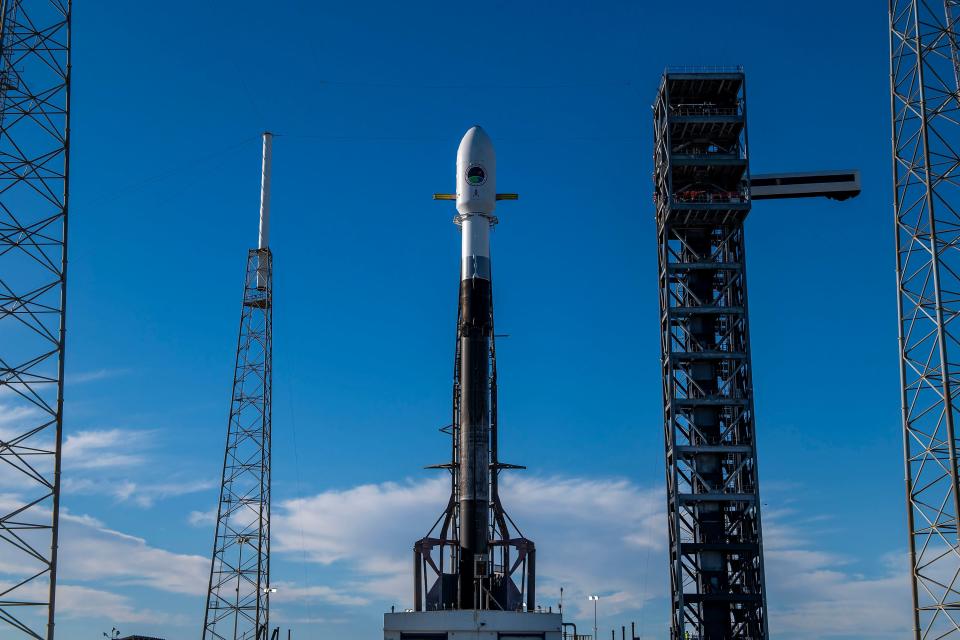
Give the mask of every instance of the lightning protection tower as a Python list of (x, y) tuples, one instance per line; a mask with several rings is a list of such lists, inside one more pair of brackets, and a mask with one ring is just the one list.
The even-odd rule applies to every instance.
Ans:
[(956, 325), (960, 309), (960, 146), (956, 1), (926, 2), (917, 0), (890, 0), (889, 9), (894, 213), (896, 241), (902, 414), (914, 638), (960, 638), (960, 544), (957, 518), (960, 513), (960, 482), (958, 478), (957, 397), (960, 392), (960, 336)]
[(7, 0), (0, 3), (0, 406), (6, 423), (0, 431), (0, 465), (9, 475), (9, 487), (0, 504), (0, 638), (54, 638), (63, 400), (67, 259), (71, 0)]
[(739, 68), (706, 73), (665, 72), (654, 107), (655, 143), (655, 195), (658, 238), (664, 414), (672, 596), (672, 640), (767, 639), (767, 627), (745, 270), (744, 221), (751, 208), (747, 148), (745, 78)]
[(233, 389), (203, 631), (203, 640), (266, 640), (269, 627), (269, 596), (271, 592), (269, 574), (270, 530), (272, 351), (272, 254), (269, 248), (269, 207), (272, 134), (264, 132), (259, 239), (258, 248), (248, 252)]

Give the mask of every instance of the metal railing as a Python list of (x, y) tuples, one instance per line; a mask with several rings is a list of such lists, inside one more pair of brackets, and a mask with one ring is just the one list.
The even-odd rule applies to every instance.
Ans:
[(744, 70), (742, 65), (729, 65), (725, 66), (721, 65), (681, 65), (677, 66), (667, 66), (664, 73), (742, 73)]
[(741, 115), (741, 110), (739, 105), (731, 107), (724, 107), (711, 104), (701, 103), (703, 104), (685, 104), (673, 105), (669, 107), (670, 115), (679, 116), (736, 116)]
[(749, 202), (749, 195), (745, 192), (733, 192), (697, 190), (689, 190), (672, 194), (673, 201), (680, 204), (691, 203), (739, 203), (744, 204)]

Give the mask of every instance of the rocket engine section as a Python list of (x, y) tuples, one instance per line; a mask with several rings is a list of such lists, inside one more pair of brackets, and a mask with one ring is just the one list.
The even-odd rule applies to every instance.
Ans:
[[(499, 471), (508, 468), (523, 468), (499, 463), (497, 448), (496, 363), (494, 348), (490, 232), (498, 220), (493, 214), (498, 199), (517, 199), (514, 194), (496, 194), (496, 159), (492, 141), (483, 129), (476, 126), (467, 131), (460, 144), (457, 159), (456, 223), (461, 227), (461, 260), (452, 424), (443, 430), (452, 438), (452, 462), (434, 467), (448, 469), (451, 474), (451, 497), (446, 509), (428, 536), (415, 543), (415, 610), (477, 609), (522, 610), (535, 608), (535, 545), (508, 526), (509, 519), (501, 505), (497, 489)], [(436, 199), (453, 200), (453, 194), (436, 194)]]

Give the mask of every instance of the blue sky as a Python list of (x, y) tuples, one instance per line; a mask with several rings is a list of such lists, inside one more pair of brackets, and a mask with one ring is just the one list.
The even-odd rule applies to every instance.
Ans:
[(554, 604), (562, 584), (572, 619), (587, 626), (586, 592), (600, 592), (601, 630), (641, 620), (645, 637), (664, 637), (667, 620), (665, 531), (650, 107), (665, 65), (743, 64), (747, 73), (752, 171), (757, 172), (856, 167), (862, 171), (864, 194), (853, 202), (759, 202), (747, 222), (752, 333), (772, 631), (779, 637), (901, 638), (908, 617), (890, 189), (886, 13), (876, 3), (687, 2), (682, 9), (663, 3), (259, 3), (245, 2), (79, 3), (75, 6), (71, 264), (64, 504), (70, 517), (64, 539), (60, 627), (67, 638), (97, 637), (113, 624), (125, 632), (184, 639), (199, 633), (212, 529), (206, 514), (215, 505), (232, 371), (245, 253), (256, 241), (260, 130), (275, 130), (273, 202), (276, 282), (274, 416), (275, 620), (299, 638), (377, 638), (383, 611), (410, 601), (409, 550), (443, 506), (442, 487), (422, 466), (443, 461), (447, 444), (435, 430), (448, 421), (459, 238), (450, 204), (431, 202), (430, 193), (452, 190), (456, 144), (468, 126), (482, 123), (497, 144), (500, 190), (520, 192), (520, 202), (502, 204), (492, 243), (498, 332), (512, 335), (498, 343), (503, 459), (530, 467), (505, 488), (507, 508), (538, 546), (544, 604)]

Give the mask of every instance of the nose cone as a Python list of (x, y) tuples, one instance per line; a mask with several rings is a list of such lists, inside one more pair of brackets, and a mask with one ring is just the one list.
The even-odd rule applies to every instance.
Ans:
[(496, 204), (496, 157), (492, 141), (486, 132), (479, 126), (474, 126), (467, 131), (460, 143), (457, 158), (457, 209), (462, 214), (492, 214)]

